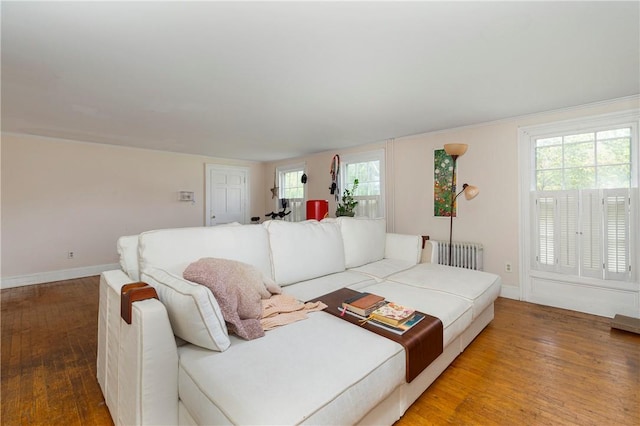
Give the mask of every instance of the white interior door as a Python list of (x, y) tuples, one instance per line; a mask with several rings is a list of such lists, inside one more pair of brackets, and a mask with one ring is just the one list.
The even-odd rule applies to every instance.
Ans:
[(229, 223), (231, 222), (248, 223), (247, 213), (248, 209), (248, 179), (249, 169), (242, 167), (221, 166), (208, 164), (206, 167), (206, 199), (206, 222), (207, 226)]

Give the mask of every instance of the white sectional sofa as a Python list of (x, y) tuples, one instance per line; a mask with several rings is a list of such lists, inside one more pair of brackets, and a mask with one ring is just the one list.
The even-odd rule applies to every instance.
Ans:
[[(115, 425), (150, 424), (251, 424), (393, 424), (493, 318), (493, 304), (499, 293), (501, 282), (497, 275), (421, 262), (421, 237), (386, 233), (385, 220), (342, 218), (297, 223), (271, 221), (258, 225), (226, 225), (214, 227), (158, 230), (119, 239), (118, 248), (122, 269), (102, 273), (100, 288), (97, 376)], [(411, 382), (405, 381), (405, 350), (400, 344), (324, 312), (312, 312), (307, 319), (268, 331), (264, 337), (247, 341), (229, 333), (215, 298), (209, 289), (181, 278), (186, 266), (204, 257), (225, 258), (252, 264), (282, 287), (284, 291), (305, 302), (343, 287), (374, 293), (439, 318), (443, 325), (443, 353)], [(156, 288), (159, 298), (133, 303), (131, 325), (121, 319), (120, 294), (121, 286), (139, 280)]]

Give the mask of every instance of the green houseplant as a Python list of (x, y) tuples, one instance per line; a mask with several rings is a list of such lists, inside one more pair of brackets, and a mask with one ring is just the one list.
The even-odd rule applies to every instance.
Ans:
[(336, 217), (343, 216), (348, 216), (353, 217), (355, 214), (355, 209), (359, 202), (354, 199), (355, 192), (357, 188), (358, 184), (358, 179), (355, 179), (351, 191), (347, 187), (343, 192), (341, 200), (342, 202), (338, 204), (336, 212)]

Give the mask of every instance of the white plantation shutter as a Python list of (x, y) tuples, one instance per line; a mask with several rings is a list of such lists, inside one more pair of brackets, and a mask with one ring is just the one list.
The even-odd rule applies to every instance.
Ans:
[(380, 217), (380, 210), (379, 206), (380, 202), (380, 196), (356, 196), (355, 198), (358, 202), (356, 209), (356, 216), (360, 217), (364, 217), (375, 218)]
[(556, 233), (558, 237), (556, 241), (557, 247), (557, 270), (565, 273), (578, 274), (577, 252), (578, 240), (578, 218), (579, 196), (578, 191), (563, 191), (557, 195), (557, 229)]
[(597, 190), (545, 191), (533, 192), (532, 197), (535, 203), (534, 220), (536, 243), (536, 252), (534, 263), (536, 269), (568, 274), (613, 280), (627, 280), (631, 279), (630, 266), (630, 240), (631, 224), (630, 191), (626, 189), (595, 189)]
[(536, 227), (537, 239), (537, 247), (534, 262), (538, 264), (539, 269), (548, 270), (555, 270), (555, 245), (554, 241), (555, 229), (555, 197), (546, 195), (543, 193), (534, 193), (535, 218), (534, 225)]
[(306, 220), (306, 204), (304, 199), (298, 198), (287, 199), (289, 202), (288, 207), (291, 213), (283, 218), (288, 221), (297, 222)]
[(581, 232), (581, 249), (582, 253), (581, 257), (582, 275), (601, 279), (603, 266), (602, 255), (602, 232), (602, 198), (597, 190), (584, 190), (582, 193), (582, 202), (581, 217), (582, 221)]
[(629, 275), (629, 241), (630, 195), (628, 190), (604, 190), (603, 198), (604, 210), (604, 233), (606, 240), (604, 251), (605, 266), (604, 271), (606, 279), (625, 280)]

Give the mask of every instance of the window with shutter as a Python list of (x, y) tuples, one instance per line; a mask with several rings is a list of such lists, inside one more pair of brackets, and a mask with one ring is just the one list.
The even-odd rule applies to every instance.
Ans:
[(534, 269), (572, 275), (622, 281), (631, 280), (631, 243), (633, 229), (631, 218), (637, 214), (637, 206), (631, 202), (634, 189), (631, 171), (636, 167), (632, 156), (634, 128), (630, 125), (611, 128), (598, 128), (572, 133), (546, 135), (531, 139), (534, 160), (532, 201), (534, 205), (532, 241), (535, 254), (532, 265)]

